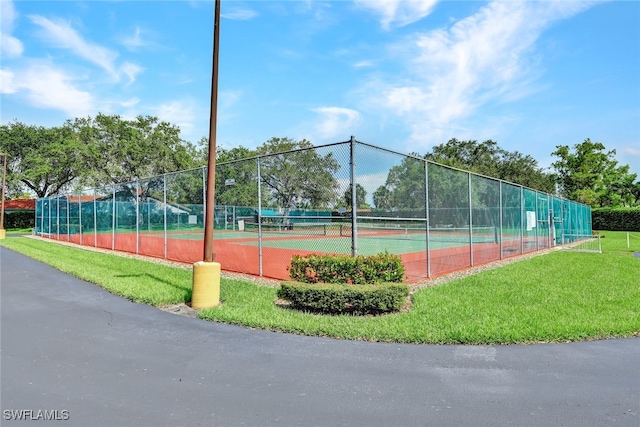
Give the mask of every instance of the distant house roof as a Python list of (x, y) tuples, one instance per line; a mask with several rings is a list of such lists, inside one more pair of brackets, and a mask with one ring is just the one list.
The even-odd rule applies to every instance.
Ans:
[(36, 207), (36, 199), (16, 199), (14, 200), (5, 201), (4, 207), (6, 212), (15, 211), (31, 210), (35, 211)]
[(90, 202), (97, 198), (96, 197), (95, 195), (69, 195), (68, 197), (67, 195), (67, 200), (71, 203), (86, 202)]

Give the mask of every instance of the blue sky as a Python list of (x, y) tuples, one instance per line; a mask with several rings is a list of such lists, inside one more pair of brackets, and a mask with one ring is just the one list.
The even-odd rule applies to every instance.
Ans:
[[(240, 145), (252, 148), (275, 136), (309, 139), (316, 145), (347, 140), (353, 134), (360, 141), (404, 152), (426, 153), (432, 146), (452, 139), (496, 140), (502, 148), (534, 156), (544, 168), (554, 161), (550, 155), (557, 145), (573, 145), (589, 138), (617, 151), (617, 159), (640, 174), (640, 2), (504, 1), (373, 0), (333, 1), (222, 1), (219, 89), (218, 144), (228, 149)], [(14, 121), (55, 127), (70, 118), (107, 113), (130, 118), (139, 115), (153, 115), (180, 126), (183, 138), (195, 143), (208, 134), (213, 16), (213, 1), (1, 1), (0, 122)]]

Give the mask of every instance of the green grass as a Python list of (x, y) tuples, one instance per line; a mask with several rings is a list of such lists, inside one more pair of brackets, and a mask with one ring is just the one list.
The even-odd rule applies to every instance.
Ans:
[(31, 228), (15, 228), (11, 229), (7, 229), (6, 232), (9, 233), (10, 233), (31, 234), (33, 229)]
[(86, 281), (96, 284), (115, 294), (135, 302), (148, 304), (157, 306), (189, 301), (191, 297), (191, 271), (121, 256), (90, 251), (23, 237), (13, 237), (0, 241), (3, 246), (45, 263), (59, 270)]
[[(330, 316), (305, 313), (279, 307), (275, 303), (276, 289), (234, 280), (221, 280), (222, 307), (200, 311), (199, 316), (203, 319), (269, 330), (346, 339), (414, 343), (454, 343), (477, 344), (557, 342), (636, 336), (640, 334), (640, 259), (633, 257), (633, 250), (640, 251), (640, 240), (632, 240), (632, 249), (626, 248), (626, 233), (606, 232), (602, 242), (603, 254), (556, 251), (435, 287), (420, 290), (413, 295), (411, 309), (406, 312), (376, 317)], [(97, 283), (113, 292), (135, 301), (158, 305), (187, 301), (190, 297), (191, 271), (112, 255), (99, 254), (30, 239), (12, 238), (3, 241), (3, 245), (42, 260), (90, 282)]]

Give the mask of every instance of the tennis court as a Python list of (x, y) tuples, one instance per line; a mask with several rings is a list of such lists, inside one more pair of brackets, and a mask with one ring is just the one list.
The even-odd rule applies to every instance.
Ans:
[[(518, 185), (460, 170), (352, 140), (344, 142), (216, 164), (216, 202), (214, 212), (214, 253), (225, 270), (286, 280), (291, 259), (293, 255), (323, 254), (372, 255), (385, 251), (401, 256), (409, 281), (415, 281), (513, 256), (572, 242), (579, 236), (591, 236), (591, 211), (587, 206)], [(36, 234), (86, 245), (189, 263), (202, 261), (206, 167), (39, 199), (36, 206)]]

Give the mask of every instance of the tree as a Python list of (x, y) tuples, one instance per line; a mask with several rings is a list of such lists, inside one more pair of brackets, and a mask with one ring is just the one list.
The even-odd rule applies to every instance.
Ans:
[(228, 205), (252, 207), (258, 206), (258, 180), (256, 152), (247, 148), (241, 146), (226, 150), (220, 147), (217, 148), (216, 184), (216, 205)]
[(47, 128), (40, 126), (28, 125), (15, 121), (5, 125), (0, 126), (0, 152), (7, 152), (7, 178), (8, 196), (22, 193), (25, 187), (32, 191), (39, 197), (48, 197), (68, 188), (84, 171), (84, 157), (86, 153), (85, 148), (74, 137), (72, 129), (67, 125), (60, 127)]
[(285, 208), (285, 216), (290, 209), (327, 208), (333, 206), (337, 201), (336, 193), (338, 185), (335, 175), (339, 168), (339, 164), (331, 152), (323, 155), (318, 152), (308, 140), (295, 141), (289, 138), (275, 138), (270, 139), (257, 149), (258, 154), (263, 155), (260, 159), (260, 177), (263, 188), (263, 205)]
[(376, 209), (400, 210), (422, 210), (424, 213), (425, 203), (425, 162), (420, 159), (418, 155), (414, 153), (411, 157), (407, 157), (402, 161), (400, 165), (394, 166), (389, 170), (385, 184), (377, 189), (373, 196)]
[(517, 151), (511, 152), (500, 148), (496, 142), (489, 140), (479, 143), (475, 141), (460, 141), (454, 138), (446, 143), (433, 147), (432, 152), (427, 154), (426, 158), (435, 162), (473, 172), (490, 177), (526, 186), (538, 190), (550, 193), (555, 191), (555, 184), (552, 175), (544, 171), (533, 157), (521, 153)]
[[(361, 209), (366, 209), (370, 208), (366, 201), (366, 197), (367, 193), (363, 186), (359, 184), (356, 184), (356, 208)], [(352, 185), (350, 184), (346, 190), (343, 196), (346, 208), (351, 209), (352, 205)]]
[(556, 172), (556, 180), (561, 196), (596, 207), (609, 206), (613, 207), (638, 205), (638, 189), (639, 183), (635, 182), (638, 175), (629, 173), (629, 165), (619, 166), (615, 156), (616, 150), (605, 152), (605, 146), (601, 143), (586, 139), (581, 143), (573, 146), (573, 151), (567, 146), (557, 146), (552, 155), (559, 158), (552, 165)]
[(373, 199), (374, 205), (377, 209), (386, 210), (391, 210), (393, 206), (393, 196), (391, 191), (385, 186), (380, 186), (373, 194)]
[(126, 120), (117, 115), (98, 114), (95, 118), (79, 118), (68, 122), (67, 126), (72, 127), (79, 144), (86, 148), (86, 173), (81, 176), (82, 184), (97, 186), (128, 182), (169, 172), (187, 169), (197, 166), (198, 150), (194, 145), (180, 138), (180, 129), (176, 126), (151, 116), (139, 116), (132, 120)]

